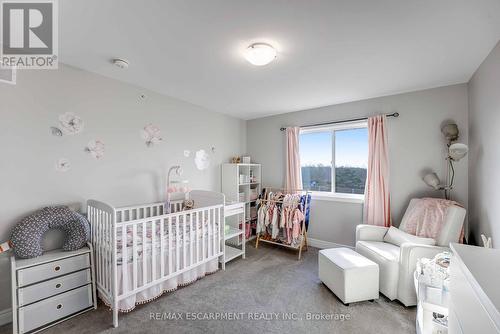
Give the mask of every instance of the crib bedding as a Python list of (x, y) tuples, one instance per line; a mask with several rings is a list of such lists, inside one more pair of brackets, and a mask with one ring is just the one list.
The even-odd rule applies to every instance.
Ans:
[[(169, 234), (168, 227), (164, 226), (163, 236), (161, 236), (161, 227), (156, 223), (155, 244), (156, 254), (159, 254), (161, 247), (161, 242), (163, 243), (164, 251), (168, 252), (170, 242), (170, 249), (174, 250), (178, 248), (188, 247), (193, 239), (197, 237), (199, 241), (203, 241), (203, 235), (207, 239), (219, 232), (219, 223), (215, 223), (211, 224), (206, 221), (202, 225), (200, 221), (191, 233), (191, 224), (188, 220), (184, 225), (181, 221), (178, 238), (176, 232), (177, 224), (174, 218), (171, 226), (172, 240), (169, 240)], [(137, 251), (136, 258), (141, 259), (144, 252), (151, 256), (153, 245), (152, 223), (146, 225), (146, 237), (143, 239), (143, 228), (138, 228), (136, 234), (135, 242)], [(133, 262), (134, 246), (134, 242), (133, 233), (131, 228), (127, 228), (126, 242), (127, 262)], [(123, 263), (123, 234), (118, 232), (117, 239), (117, 265)], [(177, 238), (179, 241), (179, 245), (177, 245)], [(145, 246), (142, 245), (145, 240)], [(185, 234), (186, 240), (183, 239)]]
[[(171, 231), (174, 236), (177, 234), (177, 225), (179, 225), (179, 237), (183, 237), (184, 231), (187, 235), (191, 230), (191, 226), (196, 224), (195, 230), (200, 232), (204, 229), (206, 234), (211, 229), (212, 225), (209, 223), (207, 217), (203, 222), (203, 227), (201, 222), (191, 223), (190, 215), (186, 215), (186, 222), (183, 221), (182, 216), (179, 217), (179, 224), (177, 224), (177, 217), (171, 218)], [(127, 247), (133, 246), (133, 231), (131, 227), (126, 227), (126, 240)], [(152, 225), (153, 220), (146, 223), (146, 239), (148, 244), (152, 242)], [(136, 237), (136, 245), (142, 245), (143, 239), (143, 231), (142, 225), (137, 228)], [(117, 233), (117, 249), (121, 249), (123, 246), (123, 233)], [(155, 235), (157, 241), (159, 239), (161, 232), (161, 223), (157, 222), (155, 225)], [(168, 238), (169, 232), (167, 223), (165, 221), (164, 224), (163, 238)], [(214, 222), (217, 229), (218, 227), (218, 222)]]
[[(136, 249), (137, 251), (136, 256), (136, 260), (141, 262), (144, 252), (147, 256), (151, 256), (153, 247), (152, 238), (147, 238), (145, 247), (142, 246), (143, 237), (138, 237), (137, 244)], [(184, 248), (184, 244), (188, 250), (191, 246), (191, 241), (196, 239), (196, 233), (194, 232), (190, 233), (186, 232), (186, 240), (184, 240), (183, 236), (179, 234), (179, 246), (174, 238), (170, 245), (170, 250), (174, 252), (179, 248), (181, 250)], [(134, 250), (132, 242), (127, 242), (126, 255), (127, 262), (129, 263), (133, 262), (133, 258)], [(206, 229), (204, 234), (206, 243), (209, 244), (213, 236), (218, 232), (218, 224), (216, 224), (215, 233), (208, 229)], [(121, 265), (123, 262), (123, 250), (121, 247), (117, 247), (117, 265)], [(169, 241), (168, 235), (163, 236), (164, 249), (164, 254), (168, 254), (169, 250)], [(155, 254), (160, 257), (161, 247), (158, 236), (155, 243)], [(199, 251), (201, 251), (203, 236), (200, 228), (198, 235), (199, 247)]]

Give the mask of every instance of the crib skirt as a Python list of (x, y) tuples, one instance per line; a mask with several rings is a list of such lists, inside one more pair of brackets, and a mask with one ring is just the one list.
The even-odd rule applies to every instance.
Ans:
[[(180, 286), (184, 286), (194, 282), (206, 275), (216, 272), (219, 268), (218, 257), (213, 259), (175, 276), (149, 288), (139, 292), (119, 301), (118, 308), (120, 312), (130, 312), (138, 305), (149, 302), (159, 297), (164, 293), (176, 290)], [(121, 263), (117, 267), (117, 274), (119, 289), (119, 294), (123, 295), (123, 288), (126, 286), (125, 292), (133, 291), (133, 274), (134, 270), (133, 263), (129, 261), (125, 264), (126, 268), (125, 273)], [(146, 254), (147, 260), (143, 262), (142, 257), (137, 260), (137, 286), (140, 287), (153, 281), (152, 278), (152, 259), (150, 254)], [(159, 279), (161, 275), (160, 268), (161, 258), (159, 254), (156, 254), (156, 274), (155, 279)], [(164, 252), (164, 276), (168, 275), (169, 262), (168, 253)], [(173, 273), (177, 271), (176, 254), (175, 250), (171, 252)], [(181, 271), (184, 266), (182, 247), (179, 252), (179, 267)], [(112, 307), (111, 301), (103, 294), (99, 294), (99, 296), (107, 306)], [(191, 256), (189, 247), (187, 247), (187, 266), (190, 265)], [(146, 283), (144, 285), (143, 273), (143, 265), (146, 265)], [(193, 259), (196, 259), (196, 250), (194, 250)], [(208, 252), (208, 245), (205, 245), (205, 251)], [(199, 262), (203, 259), (200, 253)], [(201, 253), (201, 242), (199, 252)]]

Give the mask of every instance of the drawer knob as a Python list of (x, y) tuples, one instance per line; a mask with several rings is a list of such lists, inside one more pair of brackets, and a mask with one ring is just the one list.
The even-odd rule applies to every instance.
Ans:
[(55, 287), (57, 288), (61, 288), (62, 284), (61, 283), (57, 283)]
[(56, 266), (54, 269), (56, 271), (58, 271), (62, 268), (60, 266)]
[(61, 304), (59, 304), (55, 307), (58, 309), (62, 309), (63, 305)]

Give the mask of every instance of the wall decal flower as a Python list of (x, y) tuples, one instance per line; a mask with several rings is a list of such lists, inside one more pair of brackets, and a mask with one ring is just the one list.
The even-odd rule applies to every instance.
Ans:
[(188, 156), (189, 158), (191, 153), (190, 150), (184, 150), (184, 157), (188, 158)]
[(75, 113), (67, 112), (59, 116), (59, 122), (61, 129), (63, 133), (68, 135), (72, 135), (80, 133), (83, 129), (84, 127), (84, 123), (82, 119), (74, 114)]
[(201, 149), (201, 150), (196, 151), (194, 161), (196, 166), (198, 170), (207, 170), (210, 164), (210, 158), (208, 154), (205, 150)]
[(103, 157), (104, 155), (105, 146), (104, 143), (99, 140), (93, 140), (88, 143), (86, 149), (85, 147), (85, 152), (90, 153), (95, 159), (99, 159)]
[(51, 133), (53, 136), (57, 136), (59, 137), (63, 136), (63, 132), (58, 128), (53, 126), (51, 128), (50, 126)]
[(141, 137), (144, 139), (147, 146), (150, 147), (161, 142), (162, 140), (161, 133), (160, 129), (156, 126), (152, 124), (149, 124), (145, 126), (141, 132)]
[(65, 158), (61, 158), (57, 160), (55, 165), (55, 169), (60, 172), (64, 172), (68, 171), (71, 167), (71, 164), (69, 160)]

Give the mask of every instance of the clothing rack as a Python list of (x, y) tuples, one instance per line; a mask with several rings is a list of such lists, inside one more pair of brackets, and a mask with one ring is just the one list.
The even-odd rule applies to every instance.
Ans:
[[(296, 246), (285, 243), (272, 240), (263, 239), (261, 236), (262, 233), (258, 233), (256, 237), (256, 242), (255, 247), (258, 248), (260, 242), (271, 244), (299, 251), (298, 256), (298, 260), (300, 260), (303, 248), (306, 252), (308, 248), (307, 241), (307, 234), (306, 227), (307, 213), (309, 209), (310, 205), (310, 201), (308, 201), (308, 196), (312, 193), (309, 191), (305, 191), (302, 189), (288, 189), (280, 188), (262, 187), (266, 190), (265, 194), (269, 193), (269, 191), (276, 192), (280, 192), (284, 194), (298, 194), (306, 196), (303, 211), (304, 209), (304, 218), (301, 224), (301, 229), (300, 236), (301, 240), (299, 245)], [(280, 200), (266, 199), (259, 199), (260, 202), (271, 203), (284, 203)]]
[[(367, 117), (363, 117), (361, 118), (347, 119), (345, 120), (333, 121), (321, 123), (300, 126), (300, 128), (304, 128), (321, 126), (328, 125), (344, 123), (359, 121), (367, 120), (369, 118)], [(400, 114), (397, 112), (396, 112), (389, 114), (385, 114), (386, 117), (393, 117), (397, 118)], [(287, 127), (282, 127), (281, 126), (280, 131), (285, 131)]]

